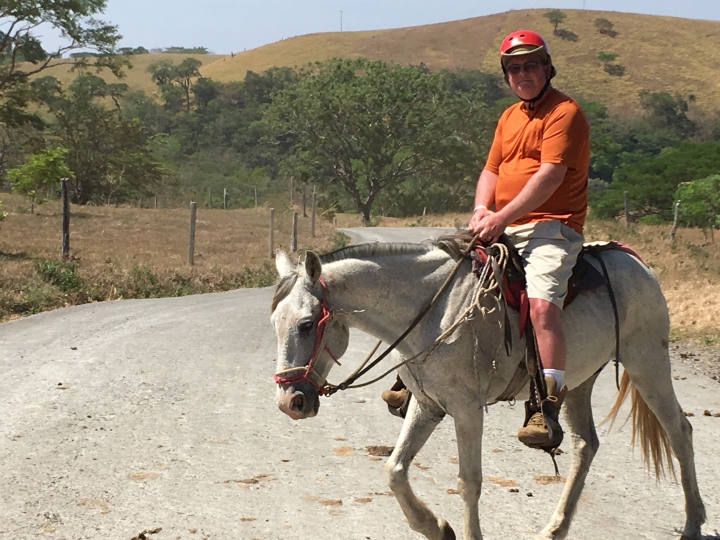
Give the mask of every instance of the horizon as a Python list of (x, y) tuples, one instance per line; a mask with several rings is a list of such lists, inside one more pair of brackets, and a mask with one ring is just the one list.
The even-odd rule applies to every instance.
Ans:
[[(106, 10), (98, 18), (118, 27), (119, 32), (123, 37), (117, 47), (144, 47), (148, 50), (171, 47), (205, 47), (213, 54), (239, 53), (289, 38), (318, 33), (372, 31), (422, 26), (475, 18), (507, 12), (535, 9), (585, 10), (589, 11), (616, 12), (700, 20), (720, 21), (720, 1), (708, 7), (705, 0), (636, 0), (633, 10), (621, 9), (627, 4), (622, 0), (606, 0), (601, 4), (595, 0), (562, 0), (557, 6), (547, 7), (537, 0), (510, 0), (506, 9), (499, 11), (487, 9), (470, 0), (457, 0), (449, 4), (438, 0), (428, 0), (419, 6), (408, 0), (395, 0), (390, 4), (377, 0), (358, 0), (348, 6), (337, 0), (306, 0), (302, 6), (277, 0), (270, 0), (259, 6), (243, 6), (231, 0), (208, 0), (202, 13), (197, 11), (197, 5), (187, 0), (108, 0)], [(57, 36), (44, 37), (49, 48), (63, 41)]]

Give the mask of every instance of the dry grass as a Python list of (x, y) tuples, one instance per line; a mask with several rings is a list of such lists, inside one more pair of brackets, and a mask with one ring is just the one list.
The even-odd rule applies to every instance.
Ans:
[[(684, 95), (695, 94), (698, 108), (714, 110), (720, 99), (720, 80), (713, 75), (720, 70), (720, 62), (706, 52), (720, 48), (720, 22), (590, 10), (563, 10), (569, 16), (562, 26), (580, 36), (577, 42), (565, 41), (552, 34), (552, 25), (542, 16), (546, 9), (511, 11), (499, 14), (445, 23), (389, 30), (311, 34), (287, 39), (221, 59), (203, 69), (204, 76), (223, 81), (242, 79), (247, 70), (260, 72), (274, 66), (299, 66), (333, 57), (355, 58), (360, 56), (405, 64), (426, 63), (432, 70), (465, 68), (499, 72), (497, 49), (503, 36), (519, 28), (532, 28), (542, 33), (547, 40), (559, 72), (555, 86), (577, 96), (606, 103), (614, 112), (635, 112), (639, 108), (638, 95), (640, 90), (677, 92)], [(609, 76), (598, 58), (599, 52), (619, 54), (616, 62), (627, 67), (624, 77)], [(610, 20), (619, 34), (616, 38), (598, 34), (594, 26), (595, 19), (601, 17)]]
[[(189, 227), (189, 211), (185, 209), (141, 209), (129, 207), (72, 207), (70, 243), (77, 274), (84, 285), (73, 282), (68, 284), (49, 283), (36, 265), (59, 260), (61, 216), (59, 202), (49, 202), (41, 206), (35, 215), (26, 214), (24, 201), (17, 196), (2, 195), (3, 209), (11, 213), (1, 226), (0, 255), (0, 319), (83, 302), (133, 297), (171, 296), (225, 290), (246, 286), (267, 286), (275, 281), (274, 265), (270, 264), (268, 240), (269, 209), (265, 208), (233, 210), (198, 209), (194, 267), (187, 266)], [(310, 218), (300, 217), (298, 230), (299, 246), (304, 249), (329, 250), (335, 240), (335, 229), (328, 221), (317, 219), (315, 239), (310, 237)], [(278, 206), (275, 212), (275, 246), (289, 250), (292, 209)]]
[[(268, 256), (268, 209), (220, 210), (200, 208), (198, 212), (195, 266), (187, 266), (189, 212), (185, 209), (150, 210), (127, 207), (72, 207), (71, 251), (77, 265), (77, 274), (90, 287), (82, 293), (66, 294), (40, 277), (35, 265), (38, 260), (58, 260), (60, 247), (60, 210), (58, 202), (49, 202), (41, 206), (37, 215), (26, 214), (24, 200), (16, 196), (2, 194), (3, 208), (11, 214), (0, 227), (0, 317), (6, 318), (71, 304), (124, 297), (168, 296), (225, 290), (239, 287), (268, 285), (274, 282), (275, 272)], [(620, 240), (636, 249), (658, 275), (669, 305), (674, 338), (701, 337), (716, 339), (720, 334), (720, 246), (710, 243), (698, 229), (679, 229), (675, 247), (671, 247), (668, 238), (669, 226), (635, 225), (628, 227), (619, 222), (590, 220), (585, 228), (588, 240)], [(316, 223), (316, 238), (310, 238), (310, 218), (299, 218), (299, 248), (325, 251), (341, 245), (333, 224), (319, 217)], [(380, 226), (463, 226), (469, 221), (469, 214), (448, 214), (440, 216), (381, 219)], [(276, 201), (275, 245), (288, 251), (292, 209)], [(359, 215), (336, 215), (337, 227), (361, 226)]]

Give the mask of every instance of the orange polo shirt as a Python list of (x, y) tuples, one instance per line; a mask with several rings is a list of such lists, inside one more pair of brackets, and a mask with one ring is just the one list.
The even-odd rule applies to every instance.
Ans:
[(534, 111), (527, 111), (523, 102), (512, 105), (500, 117), (485, 168), (498, 175), (495, 193), (496, 210), (500, 210), (516, 197), (535, 173), (539, 170), (541, 163), (553, 163), (568, 166), (562, 183), (546, 202), (512, 224), (513, 226), (533, 222), (557, 219), (582, 234), (587, 208), (587, 193), (590, 153), (589, 124), (581, 108), (574, 100), (554, 89), (550, 89), (545, 98)]

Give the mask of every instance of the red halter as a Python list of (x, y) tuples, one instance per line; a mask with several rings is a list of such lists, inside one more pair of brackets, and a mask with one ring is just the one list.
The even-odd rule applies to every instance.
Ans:
[[(324, 350), (339, 366), (339, 362), (324, 343), (324, 334), (327, 323), (333, 315), (327, 300), (327, 285), (324, 278), (320, 276), (319, 281), (321, 285), (322, 295), (322, 299), (320, 311), (320, 317), (316, 327), (316, 340), (313, 352), (307, 365), (288, 369), (274, 374), (274, 379), (277, 384), (282, 385), (291, 385), (306, 381), (310, 382), (318, 391), (319, 395), (326, 395), (328, 393), (325, 387), (325, 380), (314, 370), (314, 366), (319, 356), (320, 349)], [(321, 382), (315, 381), (311, 376), (313, 373)], [(300, 371), (299, 375), (289, 376), (289, 374)]]

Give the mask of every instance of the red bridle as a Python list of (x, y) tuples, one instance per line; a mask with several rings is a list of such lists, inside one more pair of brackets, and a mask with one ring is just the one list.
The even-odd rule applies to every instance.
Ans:
[[(319, 352), (323, 350), (339, 365), (341, 365), (326, 345), (324, 345), (325, 329), (333, 314), (327, 301), (327, 285), (324, 278), (320, 276), (319, 280), (322, 292), (322, 299), (320, 309), (320, 316), (316, 328), (316, 340), (313, 352), (307, 365), (288, 369), (274, 374), (274, 379), (277, 384), (282, 385), (291, 385), (306, 381), (310, 382), (318, 391), (319, 395), (324, 395), (328, 394), (323, 377), (314, 370), (315, 364), (319, 356)], [(293, 376), (289, 376), (290, 373), (301, 372)], [(313, 379), (310, 375), (314, 375), (320, 382)]]

